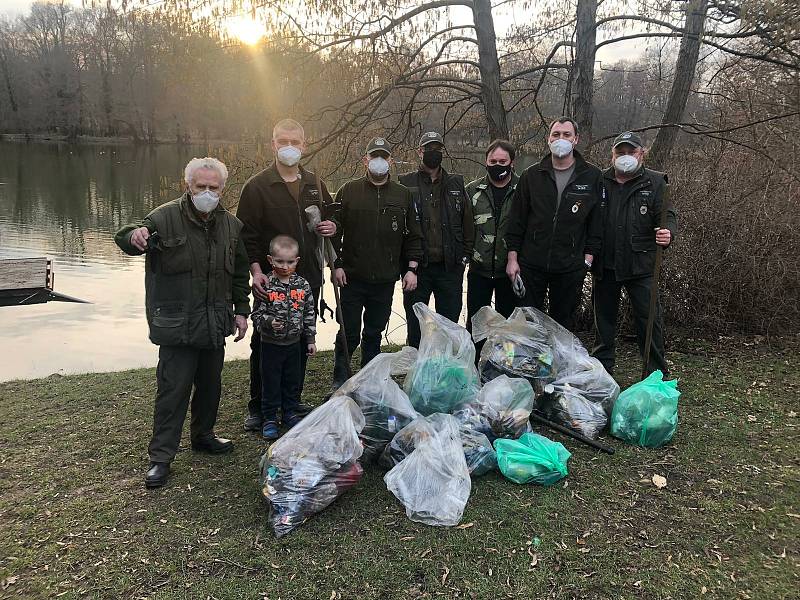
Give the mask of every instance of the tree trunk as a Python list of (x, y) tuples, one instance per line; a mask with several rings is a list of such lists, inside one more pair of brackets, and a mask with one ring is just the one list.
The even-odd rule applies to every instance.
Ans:
[(472, 8), (478, 46), (480, 73), (482, 85), (481, 96), (487, 119), (489, 136), (494, 139), (500, 138), (508, 140), (509, 134), (506, 111), (503, 102), (500, 84), (500, 70), (496, 42), (496, 38), (490, 0), (474, 0)]
[(578, 0), (577, 6), (576, 45), (575, 61), (572, 71), (573, 78), (572, 93), (572, 116), (578, 124), (582, 145), (590, 143), (592, 136), (593, 106), (593, 90), (594, 68), (596, 49), (596, 26), (597, 0)]
[[(685, 32), (680, 47), (675, 69), (675, 74), (666, 110), (662, 122), (669, 125), (680, 122), (684, 112), (695, 73), (701, 44), (701, 40), (708, 7), (708, 0), (690, 0), (686, 8)], [(673, 148), (679, 130), (674, 126), (666, 126), (659, 130), (648, 157), (648, 163), (655, 169), (662, 169)]]

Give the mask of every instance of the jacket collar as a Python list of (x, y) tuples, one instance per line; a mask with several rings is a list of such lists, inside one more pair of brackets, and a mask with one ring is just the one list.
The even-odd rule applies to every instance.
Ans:
[[(422, 178), (422, 181), (428, 184), (432, 184), (433, 182), (429, 174), (420, 167), (418, 169), (418, 177)], [(440, 175), (436, 182), (442, 183), (446, 181), (449, 176), (448, 172), (443, 168), (445, 167), (440, 166)]]
[(299, 276), (296, 272), (291, 274), (288, 283), (283, 283), (274, 271), (270, 270), (268, 274), (269, 282), (278, 284), (282, 286), (291, 286), (296, 284)]
[[(279, 183), (285, 183), (277, 168), (276, 164), (274, 161), (265, 169), (264, 173), (266, 180), (269, 185), (273, 185)], [(315, 185), (315, 177), (313, 173), (307, 170), (301, 165), (299, 168), (301, 186)]]
[[(552, 174), (554, 170), (552, 162), (552, 153), (548, 152), (538, 164), (538, 169), (541, 170), (550, 172)], [(574, 168), (576, 173), (582, 170), (586, 167), (586, 161), (582, 155), (577, 149), (573, 149), (573, 154), (575, 158)]]

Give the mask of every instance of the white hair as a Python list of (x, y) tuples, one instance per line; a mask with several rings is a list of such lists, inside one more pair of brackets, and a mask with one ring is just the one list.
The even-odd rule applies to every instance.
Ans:
[(193, 158), (186, 166), (184, 176), (187, 184), (191, 184), (197, 171), (202, 170), (212, 170), (217, 172), (221, 179), (221, 185), (224, 186), (228, 177), (228, 171), (224, 163), (215, 158), (208, 157), (202, 158)]

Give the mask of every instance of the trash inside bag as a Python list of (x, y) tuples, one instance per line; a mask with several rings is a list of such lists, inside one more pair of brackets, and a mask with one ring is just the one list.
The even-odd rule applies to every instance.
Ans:
[(523, 378), (528, 380), (537, 395), (542, 393), (545, 385), (555, 380), (556, 374), (552, 342), (547, 330), (537, 323), (528, 321), (520, 308), (516, 308), (508, 320), (488, 306), (480, 309), (472, 319), (472, 337), (477, 342), (486, 340), (481, 352), (478, 369), (482, 383), (486, 383), (504, 374), (513, 378)]
[(533, 390), (528, 380), (521, 378), (511, 378), (505, 375), (501, 375), (486, 383), (480, 391), (475, 401), (464, 406), (453, 414), (461, 423), (472, 430), (482, 433), (492, 441), (498, 438), (517, 438), (530, 429), (530, 414), (534, 405)]
[(423, 303), (416, 303), (413, 308), (420, 322), (421, 336), (419, 351), (413, 368), (406, 378), (404, 387), (414, 408), (423, 415), (429, 415), (435, 413), (450, 413), (462, 404), (475, 398), (478, 390), (478, 378), (474, 363), (474, 347), (469, 333), (463, 327), (436, 313)]
[(545, 387), (544, 394), (536, 398), (533, 410), (539, 415), (549, 420), (574, 430), (590, 439), (597, 439), (606, 427), (619, 391), (619, 386), (596, 359), (588, 358), (585, 366), (590, 368), (565, 375)]
[(263, 498), (270, 504), (269, 521), (277, 537), (287, 534), (312, 515), (322, 510), (359, 480), (363, 472), (358, 462), (362, 449), (358, 434), (364, 426), (364, 418), (359, 408), (350, 398), (339, 395), (314, 410), (302, 421), (271, 446), (261, 459), (261, 481)]
[(418, 441), (413, 451), (386, 474), (384, 480), (388, 488), (405, 507), (408, 518), (414, 521), (431, 525), (453, 526), (459, 523), (471, 490), (471, 480), (464, 454), (457, 421), (452, 415), (436, 414), (426, 419), (431, 427), (432, 435)]
[(585, 397), (581, 391), (566, 385), (562, 386), (551, 384), (545, 387), (545, 393), (536, 400), (535, 410), (538, 415), (553, 422), (570, 428), (590, 439), (597, 439), (608, 423), (608, 418), (601, 404), (592, 402)]
[(676, 432), (678, 421), (678, 401), (680, 394), (677, 388), (677, 380), (663, 381), (663, 373), (657, 369), (645, 379), (633, 385), (621, 393), (615, 403), (611, 419), (611, 432), (615, 437), (636, 445), (653, 448), (662, 446), (670, 441)]
[(364, 450), (362, 462), (366, 463), (373, 462), (378, 459), (386, 446), (390, 442), (397, 432), (419, 416), (409, 400), (406, 394), (394, 380), (391, 375), (405, 374), (414, 363), (417, 355), (416, 348), (404, 347), (401, 351), (394, 353), (382, 353), (375, 357), (357, 373), (343, 384), (335, 393), (351, 397), (361, 409), (365, 419), (365, 425), (361, 433)]
[(567, 462), (571, 454), (561, 443), (552, 441), (545, 437), (534, 433), (525, 433), (519, 440), (498, 439), (493, 443), (497, 454), (498, 466), (504, 476), (515, 483), (522, 484), (531, 482), (549, 486), (568, 475)]
[[(418, 445), (436, 434), (436, 422), (444, 416), (436, 413), (427, 417), (420, 417), (399, 431), (385, 449), (379, 462), (385, 468), (391, 468), (398, 464), (413, 452)], [(459, 432), (466, 462), (470, 474), (474, 476), (480, 476), (496, 468), (497, 464), (495, 452), (489, 439), (483, 434), (460, 425)]]

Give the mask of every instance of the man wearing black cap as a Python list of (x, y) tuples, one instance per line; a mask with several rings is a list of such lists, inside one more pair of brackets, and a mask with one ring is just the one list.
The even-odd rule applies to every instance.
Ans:
[(445, 146), (442, 135), (433, 131), (422, 134), (417, 151), (421, 161), (418, 170), (400, 175), (400, 182), (411, 190), (414, 208), (421, 222), (424, 258), (418, 272), (416, 289), (404, 294), (404, 305), (408, 330), (407, 344), (418, 348), (420, 341), (420, 326), (412, 307), (417, 302), (428, 303), (433, 294), (437, 312), (457, 323), (461, 312), (464, 270), (473, 251), (472, 208), (466, 193), (463, 176), (447, 173), (441, 166)]
[[(401, 277), (404, 292), (412, 292), (417, 284), (416, 270), (422, 255), (422, 238), (419, 222), (413, 209), (411, 193), (406, 187), (391, 180), (389, 172), (392, 162), (390, 145), (386, 139), (378, 137), (368, 143), (363, 161), (366, 172), (364, 177), (345, 183), (336, 194), (336, 200), (341, 205), (336, 216), (340, 226), (334, 237), (334, 245), (338, 255), (334, 275), (336, 285), (341, 287), (341, 303), (347, 349), (351, 355), (361, 342), (362, 351), (361, 367), (380, 352), (380, 337), (389, 320), (395, 283)], [(337, 336), (332, 391), (338, 389), (347, 377), (347, 367), (350, 357)], [(363, 310), (363, 334), (360, 328)]]
[[(631, 304), (640, 350), (643, 355), (657, 245), (667, 248), (677, 233), (676, 211), (667, 200), (668, 182), (666, 174), (643, 167), (644, 149), (640, 135), (626, 131), (615, 138), (612, 151), (612, 166), (603, 172), (603, 185), (604, 221), (603, 248), (593, 267), (593, 300), (595, 319), (595, 345), (592, 353), (613, 375), (617, 315), (621, 289), (625, 288)], [(661, 307), (657, 301), (648, 368), (648, 373), (659, 368), (666, 376), (668, 369), (665, 356)], [(662, 212), (667, 209), (666, 228), (660, 228)]]
[(513, 283), (520, 274), (527, 292), (522, 304), (543, 310), (548, 296), (548, 314), (567, 329), (575, 330), (575, 314), (579, 305), (586, 272), (600, 248), (602, 240), (602, 220), (600, 212), (601, 170), (587, 161), (576, 149), (579, 139), (576, 121), (567, 117), (561, 117), (550, 124), (548, 139), (550, 152), (538, 163), (531, 166), (521, 174), (514, 198), (505, 239), (508, 250), (506, 273)]

